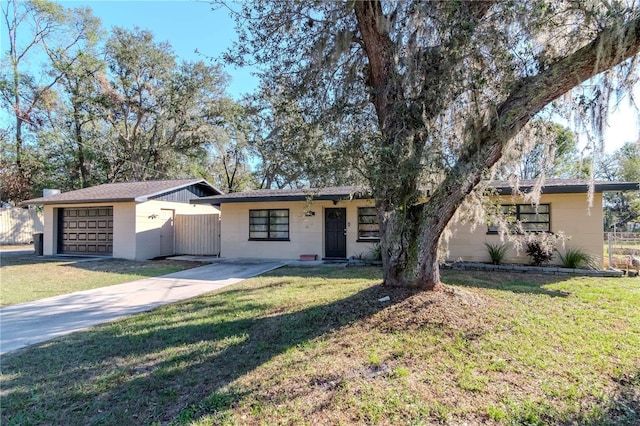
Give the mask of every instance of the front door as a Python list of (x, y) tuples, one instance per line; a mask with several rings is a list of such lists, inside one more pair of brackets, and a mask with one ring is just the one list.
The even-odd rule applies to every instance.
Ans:
[(162, 221), (162, 226), (160, 230), (160, 255), (164, 256), (176, 254), (174, 252), (174, 210), (170, 209), (161, 209), (160, 217)]
[(327, 208), (325, 211), (325, 258), (346, 258), (346, 208)]

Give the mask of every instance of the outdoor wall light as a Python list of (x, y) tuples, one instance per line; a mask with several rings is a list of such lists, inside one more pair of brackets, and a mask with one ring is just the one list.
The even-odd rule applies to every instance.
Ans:
[(309, 217), (314, 216), (315, 216), (315, 212), (313, 211), (307, 211), (306, 213), (305, 211), (305, 216)]

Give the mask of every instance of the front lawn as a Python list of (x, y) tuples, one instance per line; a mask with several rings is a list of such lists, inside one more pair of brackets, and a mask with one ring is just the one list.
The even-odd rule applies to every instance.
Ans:
[(164, 260), (139, 262), (117, 259), (109, 259), (89, 261), (81, 259), (60, 260), (60, 259), (37, 257), (33, 255), (2, 256), (0, 265), (0, 306), (4, 306), (31, 301), (63, 294), (133, 281), (143, 278), (159, 276), (203, 265), (203, 263)]
[[(283, 268), (225, 289), (3, 356), (0, 388), (1, 424), (17, 424), (132, 424), (212, 425), (223, 424), (367, 424), (638, 425), (640, 419), (640, 279), (561, 278), (518, 274), (444, 271), (445, 291), (422, 293), (382, 287), (378, 268), (322, 268)], [(388, 295), (391, 302), (378, 301)]]

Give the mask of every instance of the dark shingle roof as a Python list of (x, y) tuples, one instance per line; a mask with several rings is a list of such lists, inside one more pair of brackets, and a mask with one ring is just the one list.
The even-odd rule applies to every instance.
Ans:
[[(263, 189), (211, 196), (198, 198), (190, 201), (195, 204), (214, 204), (248, 202), (286, 201), (304, 201), (310, 197), (316, 200), (335, 200), (371, 198), (370, 193), (361, 187), (353, 186), (338, 187), (291, 189)], [(570, 179), (546, 179), (541, 192), (545, 194), (560, 193), (588, 193), (589, 184), (588, 180)], [(630, 182), (595, 181), (594, 186), (594, 192), (627, 191), (639, 190), (639, 184)], [(507, 195), (513, 194), (513, 190), (510, 182), (502, 181), (491, 181), (488, 186), (495, 188), (498, 194)], [(530, 192), (536, 182), (532, 180), (524, 180), (519, 183), (519, 191), (525, 193)]]
[(341, 187), (313, 188), (289, 189), (262, 189), (204, 197), (190, 201), (195, 204), (214, 204), (238, 202), (283, 201), (304, 201), (310, 198), (317, 200), (341, 200), (355, 198), (371, 198), (369, 194), (363, 188), (355, 186), (343, 186)]
[[(542, 194), (567, 193), (587, 193), (589, 189), (590, 184), (588, 180), (578, 179), (546, 179), (542, 188)], [(639, 183), (634, 182), (594, 181), (594, 192), (598, 193), (605, 192), (630, 191), (636, 191), (640, 189)], [(510, 195), (514, 192), (510, 182), (502, 181), (491, 181), (488, 186), (496, 189), (500, 195)], [(521, 180), (518, 187), (520, 192), (525, 193), (529, 193), (536, 185), (536, 180)]]
[(23, 201), (21, 205), (69, 204), (108, 202), (143, 202), (160, 195), (166, 193), (188, 187), (192, 185), (197, 185), (206, 189), (213, 193), (222, 193), (203, 179), (181, 179), (179, 180), (164, 180), (137, 182), (130, 182), (103, 184), (98, 186), (71, 191), (49, 196)]

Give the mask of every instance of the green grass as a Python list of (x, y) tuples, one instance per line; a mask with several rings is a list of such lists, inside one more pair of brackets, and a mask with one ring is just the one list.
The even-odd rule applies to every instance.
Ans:
[[(267, 424), (360, 424), (637, 425), (640, 420), (640, 279), (559, 278), (534, 275), (444, 271), (446, 286), (444, 291), (425, 293), (382, 287), (378, 268), (283, 268), (217, 292), (108, 324), (1, 357), (1, 424), (59, 424), (168, 424), (172, 425)], [(382, 296), (390, 296), (391, 302), (377, 302)]]
[(79, 261), (75, 260), (63, 261), (58, 259), (54, 260), (27, 255), (28, 256), (3, 256), (1, 260), (0, 273), (0, 306), (4, 306), (36, 300), (49, 297), (137, 280), (142, 278), (158, 276), (201, 265), (197, 263), (165, 260), (157, 261), (143, 261), (139, 262), (115, 259), (108, 259), (96, 261)]

